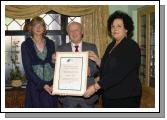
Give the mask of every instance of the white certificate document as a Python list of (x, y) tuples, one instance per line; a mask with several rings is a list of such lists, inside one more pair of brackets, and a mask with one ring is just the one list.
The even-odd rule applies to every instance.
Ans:
[(60, 94), (64, 94), (74, 96), (82, 96), (86, 90), (87, 80), (88, 59), (88, 52), (57, 52), (56, 55), (56, 60), (54, 76), (53, 85), (53, 90), (52, 94), (55, 95), (55, 94), (59, 95)]

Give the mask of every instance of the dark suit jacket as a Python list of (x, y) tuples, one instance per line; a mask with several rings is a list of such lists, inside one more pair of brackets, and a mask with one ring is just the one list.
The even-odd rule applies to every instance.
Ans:
[[(98, 69), (95, 62), (90, 60), (89, 59), (90, 74), (91, 74), (89, 78), (88, 76), (87, 82), (87, 86), (88, 86), (95, 83), (94, 78), (94, 74), (98, 72)], [(98, 55), (97, 49), (95, 45), (90, 43), (84, 42), (82, 42), (82, 51), (89, 51), (89, 50), (93, 51)], [(88, 99), (86, 99), (82, 97), (71, 97), (70, 100), (68, 96), (68, 98), (72, 104), (72, 100), (75, 99), (81, 99), (83, 102), (83, 98), (85, 103), (86, 102), (90, 104), (92, 104), (98, 99), (97, 95), (95, 95), (93, 96)], [(59, 47), (57, 51), (62, 52), (72, 52), (72, 50), (71, 43), (68, 43), (64, 45)], [(67, 98), (66, 96), (65, 98)]]
[(141, 84), (139, 79), (139, 75), (140, 57), (141, 56), (139, 47), (137, 43), (135, 41), (124, 38), (121, 42), (115, 49), (111, 51), (115, 43), (115, 41), (112, 42), (107, 48), (101, 62), (100, 73), (100, 81), (98, 82), (102, 89), (103, 89), (103, 93), (104, 97), (111, 98), (121, 98), (137, 96), (141, 94)]

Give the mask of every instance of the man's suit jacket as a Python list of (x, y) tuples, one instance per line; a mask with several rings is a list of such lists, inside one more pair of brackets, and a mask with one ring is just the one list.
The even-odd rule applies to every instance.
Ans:
[[(88, 77), (87, 82), (87, 86), (89, 86), (95, 83), (94, 76), (98, 71), (98, 69), (96, 63), (93, 61), (89, 60), (90, 73), (90, 77)], [(95, 44), (88, 43), (86, 42), (82, 42), (82, 51), (91, 51), (89, 50), (93, 51), (98, 55), (97, 49)], [(88, 98), (84, 99), (86, 98), (80, 97), (73, 97), (69, 98), (69, 97), (67, 98), (71, 101), (69, 102), (72, 102), (72, 99), (82, 99), (83, 102), (83, 98), (84, 100), (84, 101), (91, 104), (91, 103), (93, 104), (98, 98), (98, 96), (97, 95), (93, 95), (93, 96), (87, 99)], [(67, 43), (67, 44), (60, 46), (57, 51), (60, 52), (72, 52), (72, 50), (71, 43)]]

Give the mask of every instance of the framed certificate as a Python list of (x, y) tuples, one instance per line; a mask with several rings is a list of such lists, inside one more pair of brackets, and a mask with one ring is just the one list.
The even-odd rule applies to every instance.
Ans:
[(86, 90), (87, 84), (87, 78), (88, 60), (88, 52), (57, 52), (56, 55), (56, 60), (54, 76), (53, 85), (53, 90), (52, 94), (55, 95), (55, 94), (59, 95), (60, 94), (64, 94), (72, 96), (82, 96)]

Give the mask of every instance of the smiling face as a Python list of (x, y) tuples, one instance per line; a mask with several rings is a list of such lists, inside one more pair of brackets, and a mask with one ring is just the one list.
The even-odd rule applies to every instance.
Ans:
[(67, 30), (69, 37), (71, 41), (72, 42), (76, 44), (80, 43), (81, 39), (82, 39), (82, 35), (83, 35), (81, 24), (77, 23), (78, 22), (74, 22), (70, 24), (69, 24), (67, 28)]
[(33, 35), (35, 35), (42, 36), (44, 32), (44, 28), (42, 24), (38, 23), (36, 23), (36, 24), (32, 26), (32, 31)]
[(115, 19), (112, 24), (111, 27), (111, 32), (112, 36), (116, 41), (120, 41), (121, 40), (128, 35), (127, 34), (128, 31), (125, 29), (124, 24), (122, 19)]

